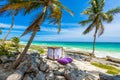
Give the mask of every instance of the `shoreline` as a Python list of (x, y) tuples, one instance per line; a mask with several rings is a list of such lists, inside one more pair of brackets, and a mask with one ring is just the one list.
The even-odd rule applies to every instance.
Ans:
[[(101, 50), (95, 50), (95, 56), (99, 58), (105, 58), (106, 56), (110, 56), (116, 58), (120, 58), (120, 52), (114, 52)], [(74, 47), (61, 46), (60, 47), (62, 47), (66, 50), (69, 50), (77, 52), (86, 52), (84, 53), (88, 52), (86, 53), (91, 53), (92, 51), (93, 50), (87, 49), (82, 48), (84, 49), (81, 48), (77, 48), (73, 46)], [(32, 45), (41, 46), (42, 47), (46, 47), (50, 46), (54, 47), (56, 45), (47, 45), (41, 44), (43, 45), (39, 44), (32, 43)], [(24, 41), (20, 42), (20, 44), (25, 45), (26, 43), (27, 42), (22, 42)], [(59, 48), (59, 44), (58, 46)]]

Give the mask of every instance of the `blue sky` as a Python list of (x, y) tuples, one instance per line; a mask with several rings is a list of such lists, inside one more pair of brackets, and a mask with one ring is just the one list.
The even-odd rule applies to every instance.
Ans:
[[(79, 22), (79, 21), (87, 19), (87, 16), (81, 15), (80, 12), (81, 12), (88, 7), (89, 7), (89, 3), (88, 5), (89, 0), (61, 0), (62, 3), (69, 8), (74, 12), (74, 16), (69, 15), (65, 10), (63, 13), (63, 17), (61, 21), (61, 26), (62, 30), (61, 30), (60, 34), (57, 34), (57, 25), (47, 24), (49, 23), (45, 22), (44, 23), (41, 27), (41, 31), (37, 33), (37, 34), (34, 40), (37, 41), (65, 41), (86, 42), (91, 42), (93, 41), (93, 37), (94, 31), (93, 31), (86, 35), (83, 35), (82, 33), (86, 28), (88, 26), (83, 27), (77, 23)], [(105, 28), (105, 32), (104, 33), (101, 37), (97, 38), (97, 41), (100, 42), (120, 42), (120, 14), (118, 14), (114, 16), (114, 19), (112, 23), (108, 24), (104, 23)], [(9, 40), (12, 37), (16, 36), (20, 36), (30, 23), (34, 17), (35, 13), (33, 13), (33, 14), (25, 16), (21, 15), (21, 14), (15, 17), (15, 24), (14, 28), (12, 32), (9, 36)], [(0, 26), (5, 27), (5, 28), (2, 35), (0, 35), (0, 38), (4, 38), (3, 37), (8, 30), (10, 26), (11, 22), (11, 17), (0, 17)], [(115, 8), (119, 6), (120, 6), (120, 0), (106, 0), (105, 8), (104, 11), (108, 10), (109, 9)], [(21, 38), (21, 40), (28, 40), (30, 36), (30, 34), (27, 35)], [(4, 4), (2, 3), (0, 3), (0, 4)]]

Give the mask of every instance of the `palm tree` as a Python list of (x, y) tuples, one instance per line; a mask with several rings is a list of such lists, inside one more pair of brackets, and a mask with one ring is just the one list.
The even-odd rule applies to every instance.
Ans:
[(2, 33), (2, 31), (4, 28), (0, 26), (0, 36)]
[(2, 30), (0, 30), (0, 36), (2, 34)]
[[(14, 23), (14, 11), (12, 11), (12, 21), (9, 31), (8, 31), (3, 39), (3, 41), (5, 41), (12, 30)], [(2, 11), (0, 7), (0, 12), (4, 11), (3, 10)], [(3, 6), (2, 4), (1, 6)]]
[(12, 22), (10, 28), (7, 33), (6, 32), (4, 39), (3, 37), (3, 41), (6, 41), (8, 36), (12, 30), (12, 29), (14, 25), (14, 18), (15, 14), (14, 16), (14, 11), (12, 11)]
[(15, 62), (13, 66), (13, 68), (16, 68), (19, 64), (21, 60), (22, 60), (24, 56), (27, 52), (37, 32), (40, 31), (40, 26), (44, 21), (46, 19), (50, 19), (50, 23), (56, 24), (57, 22), (58, 26), (58, 34), (60, 31), (60, 24), (62, 16), (62, 9), (66, 10), (67, 11), (72, 15), (73, 15), (73, 12), (66, 7), (62, 5), (62, 3), (58, 0), (33, 0), (35, 1), (31, 0), (16, 0), (18, 1), (14, 0), (10, 0), (9, 4), (7, 4), (7, 9), (5, 5), (4, 9), (1, 9), (0, 13), (1, 12), (2, 12), (10, 10), (12, 7), (9, 6), (12, 4), (17, 7), (14, 7), (16, 11), (23, 10), (25, 15), (26, 14), (27, 14), (32, 12), (37, 9), (38, 9), (41, 11), (39, 12), (37, 17), (35, 17), (35, 20), (33, 20), (32, 24), (28, 27), (22, 35), (23, 36), (30, 32), (32, 32), (32, 34), (25, 48), (18, 59)]
[(2, 29), (4, 28), (0, 26), (0, 36), (2, 33)]
[(20, 8), (25, 7), (27, 6), (24, 6), (30, 4), (28, 2), (24, 3), (19, 3), (21, 4), (16, 3), (12, 3), (15, 1), (13, 0), (8, 0), (8, 3), (4, 5), (0, 5), (2, 6), (0, 9), (0, 14), (2, 15), (6, 13), (7, 12), (6, 16), (7, 14), (8, 16), (12, 15), (12, 22), (10, 28), (6, 34), (5, 35), (3, 39), (3, 41), (5, 41), (12, 30), (12, 29), (14, 25), (14, 18), (17, 14), (19, 12)]
[(118, 7), (114, 9), (110, 10), (106, 12), (103, 11), (105, 3), (105, 0), (91, 0), (90, 4), (91, 6), (81, 13), (88, 16), (88, 19), (86, 20), (81, 21), (80, 24), (84, 26), (88, 24), (90, 25), (85, 29), (85, 31), (83, 33), (84, 35), (88, 33), (94, 29), (95, 29), (94, 36), (93, 49), (92, 53), (94, 54), (91, 56), (94, 56), (95, 47), (96, 43), (96, 39), (97, 33), (99, 37), (100, 36), (104, 33), (104, 27), (103, 22), (107, 21), (105, 22), (109, 23), (112, 22), (113, 18), (113, 15), (120, 12), (120, 7)]

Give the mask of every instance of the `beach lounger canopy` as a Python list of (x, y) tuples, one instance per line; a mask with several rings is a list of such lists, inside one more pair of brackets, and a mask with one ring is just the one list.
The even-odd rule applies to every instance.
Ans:
[(63, 57), (63, 48), (61, 47), (48, 47), (48, 53), (47, 57), (50, 59), (55, 60), (59, 59)]

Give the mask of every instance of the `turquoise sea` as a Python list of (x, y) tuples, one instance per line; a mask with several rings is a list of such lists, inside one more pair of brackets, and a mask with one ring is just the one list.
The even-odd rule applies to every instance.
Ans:
[[(39, 41), (35, 41), (31, 44), (42, 46), (58, 46), (65, 47), (70, 49), (70, 48), (74, 50), (83, 51), (92, 52), (92, 42), (53, 42), (52, 41), (50, 42), (51, 41), (47, 42), (42, 41), (44, 42)], [(95, 54), (96, 56), (101, 57), (110, 56), (120, 58), (120, 43), (118, 42), (97, 42), (96, 45), (96, 49)], [(23, 43), (27, 43), (25, 42), (20, 42)]]

